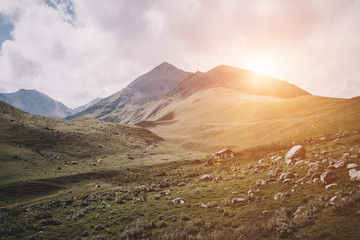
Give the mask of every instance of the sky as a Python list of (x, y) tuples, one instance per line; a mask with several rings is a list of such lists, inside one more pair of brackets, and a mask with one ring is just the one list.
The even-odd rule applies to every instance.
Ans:
[(219, 65), (224, 64), (236, 67), (261, 71), (274, 77), (294, 84), (316, 95), (348, 98), (360, 95), (360, 0), (310, 0), (304, 1), (270, 0), (104, 0), (0, 0), (0, 92), (14, 92), (21, 88), (38, 90), (72, 108), (82, 105), (97, 97), (106, 97), (120, 90), (136, 78), (165, 61), (187, 71), (207, 71)]

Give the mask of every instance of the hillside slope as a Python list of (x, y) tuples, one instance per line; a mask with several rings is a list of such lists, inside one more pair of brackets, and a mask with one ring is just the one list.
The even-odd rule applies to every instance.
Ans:
[[(36, 153), (42, 156), (62, 156), (66, 158), (75, 158), (94, 157), (102, 154), (121, 153), (127, 152), (133, 149), (139, 148), (162, 141), (162, 139), (148, 130), (134, 126), (129, 126), (122, 124), (108, 123), (90, 119), (86, 119), (71, 121), (60, 120), (28, 114), (17, 109), (5, 103), (0, 102), (0, 145), (3, 150), (15, 148), (22, 149)], [(2, 154), (1, 158), (6, 158), (6, 154)]]
[(193, 74), (179, 69), (168, 63), (164, 62), (149, 72), (139, 77), (122, 90), (102, 100), (93, 106), (81, 112), (67, 118), (70, 119), (89, 117), (106, 121), (127, 123), (126, 117), (135, 111), (139, 106), (152, 100), (157, 97), (170, 91), (182, 80)]
[(313, 96), (297, 87), (288, 83), (260, 75), (258, 77), (253, 73), (228, 67), (221, 66), (206, 73), (197, 73), (180, 83), (175, 89), (165, 96), (143, 106), (131, 118), (131, 122), (147, 128), (165, 138), (183, 146), (194, 149), (201, 149), (205, 151), (214, 151), (229, 146), (237, 150), (256, 145), (268, 144), (310, 136), (320, 136), (347, 129), (359, 129), (360, 109), (358, 105), (358, 99), (341, 99)]

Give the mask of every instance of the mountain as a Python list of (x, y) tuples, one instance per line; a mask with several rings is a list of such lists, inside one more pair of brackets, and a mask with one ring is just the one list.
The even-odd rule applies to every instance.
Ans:
[(67, 107), (63, 104), (57, 101), (42, 93), (35, 90), (29, 90), (21, 89), (14, 93), (0, 93), (0, 100), (9, 104), (19, 109), (32, 114), (40, 115), (50, 117), (58, 118), (62, 118), (74, 113), (73, 110)]
[(75, 114), (79, 112), (83, 111), (88, 108), (94, 105), (100, 101), (102, 99), (100, 98), (96, 98), (94, 99), (88, 103), (78, 107), (74, 109), (73, 108), (73, 113), (71, 114)]
[(100, 98), (97, 98), (86, 104), (77, 108), (73, 109), (66, 107), (63, 103), (59, 102), (44, 94), (36, 90), (29, 90), (21, 89), (14, 93), (0, 93), (0, 100), (28, 113), (33, 114), (49, 117), (58, 118), (64, 118), (68, 116), (84, 110), (100, 101)]
[[(141, 122), (141, 121), (154, 120), (160, 116), (163, 108), (172, 108), (177, 105), (181, 108), (183, 103), (187, 103), (187, 99), (194, 94), (197, 96), (206, 91), (217, 89), (218, 92), (213, 94), (218, 96), (205, 96), (216, 100), (220, 94), (221, 96), (223, 91), (234, 92), (229, 96), (247, 96), (249, 102), (253, 101), (258, 104), (263, 98), (265, 102), (296, 97), (300, 96), (311, 95), (311, 94), (292, 84), (271, 77), (266, 75), (257, 73), (253, 71), (241, 69), (223, 65), (221, 65), (205, 73), (201, 72), (197, 72), (188, 78), (179, 83), (177, 87), (165, 95), (138, 108), (136, 112), (130, 116), (128, 122), (134, 124)], [(225, 104), (222, 108), (227, 109), (229, 105), (233, 104), (231, 98), (227, 100), (225, 94), (222, 99), (218, 101)], [(193, 105), (195, 110), (201, 111), (200, 106)], [(243, 102), (242, 98), (235, 101)], [(204, 107), (209, 107), (204, 102)], [(209, 102), (213, 102), (210, 98)]]
[(168, 63), (164, 62), (147, 73), (137, 78), (126, 87), (120, 91), (98, 102), (98, 103), (87, 109), (74, 115), (68, 117), (65, 119), (72, 119), (85, 117), (89, 117), (107, 121), (128, 123), (128, 117), (136, 111), (138, 107), (170, 91), (177, 86), (178, 83), (192, 75), (192, 73), (181, 70)]
[(342, 130), (359, 128), (360, 112), (358, 106), (359, 99), (343, 99), (314, 96), (292, 84), (272, 78), (268, 76), (249, 71), (226, 66), (219, 66), (205, 73), (198, 72), (183, 81), (174, 89), (167, 94), (155, 100), (143, 105), (129, 118), (129, 122), (147, 128), (153, 132), (179, 145), (192, 149), (199, 149), (209, 152), (230, 146), (238, 150), (258, 145), (271, 144), (287, 140), (292, 141), (297, 138), (323, 136)]

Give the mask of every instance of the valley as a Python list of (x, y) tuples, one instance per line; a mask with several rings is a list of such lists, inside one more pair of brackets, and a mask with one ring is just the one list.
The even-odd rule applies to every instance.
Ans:
[[(250, 71), (221, 65), (207, 72), (189, 73), (167, 63), (163, 63), (135, 80), (122, 90), (63, 120), (26, 113), (0, 101), (0, 239), (355, 239), (359, 238), (360, 196), (359, 186), (360, 180), (360, 97), (346, 99), (315, 96), (289, 83)], [(235, 152), (234, 157), (216, 160), (213, 153), (228, 147)], [(303, 149), (301, 155), (295, 156), (293, 146)]]

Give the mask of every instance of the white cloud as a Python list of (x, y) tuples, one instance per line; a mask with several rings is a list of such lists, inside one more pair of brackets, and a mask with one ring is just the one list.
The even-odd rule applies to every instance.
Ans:
[(71, 107), (75, 107), (98, 96), (105, 97), (119, 90), (135, 78), (164, 61), (168, 61), (181, 68), (193, 71), (200, 70), (205, 71), (220, 64), (227, 64), (239, 67), (250, 67), (258, 59), (268, 59), (273, 62), (272, 75), (296, 84), (315, 94), (346, 97), (351, 97), (360, 93), (359, 74), (357, 64), (360, 60), (359, 1), (288, 1), (284, 0), (270, 1), (211, 1), (199, 0), (171, 1), (109, 0), (105, 1), (89, 0), (52, 0), (50, 5), (40, 0), (29, 1), (9, 0), (0, 2), (0, 14), (10, 21), (14, 23), (13, 40), (7, 40), (2, 45), (0, 55), (0, 86), (10, 91), (15, 91), (20, 88), (35, 88), (62, 102)]

